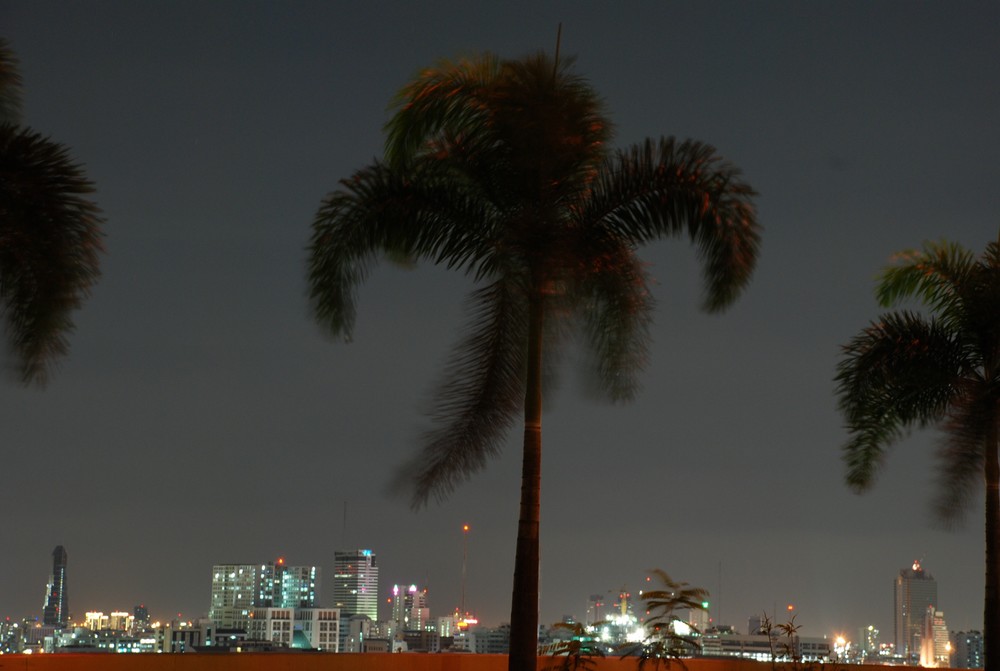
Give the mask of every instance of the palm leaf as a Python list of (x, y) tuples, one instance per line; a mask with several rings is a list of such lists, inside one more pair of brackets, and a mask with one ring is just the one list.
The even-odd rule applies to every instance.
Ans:
[(425, 69), (409, 84), (400, 90), (392, 105), (396, 111), (386, 126), (385, 156), (390, 164), (399, 167), (416, 155), (428, 142), (443, 129), (448, 129), (450, 134), (474, 137), (482, 132), (488, 108), (487, 102), (501, 70), (501, 61), (491, 54), (484, 54), (476, 59), (464, 59), (454, 63), (443, 59), (436, 67)]
[(471, 322), (466, 336), (456, 349), (446, 368), (437, 392), (431, 417), (437, 427), (425, 436), (422, 449), (415, 459), (399, 471), (395, 487), (412, 489), (411, 503), (415, 508), (424, 505), (431, 497), (441, 500), (470, 476), (484, 468), (489, 458), (499, 455), (505, 437), (517, 417), (523, 403), (525, 342), (527, 326), (526, 306), (522, 289), (502, 280), (475, 291), (470, 301)]
[(310, 297), (317, 320), (333, 334), (350, 337), (356, 315), (355, 298), (357, 288), (383, 253), (395, 259), (422, 258), (454, 268), (470, 270), (482, 265), (489, 271), (488, 227), (482, 225), (491, 219), (488, 206), (438, 170), (433, 162), (423, 162), (404, 175), (378, 163), (358, 171), (350, 178), (341, 181), (341, 189), (327, 196), (316, 216), (310, 246)]
[(593, 193), (578, 215), (582, 225), (606, 227), (620, 237), (639, 245), (660, 238), (677, 236), (684, 232), (698, 245), (706, 288), (705, 309), (716, 312), (729, 305), (749, 281), (758, 255), (760, 232), (751, 198), (756, 194), (740, 177), (740, 171), (718, 157), (713, 146), (691, 141), (678, 143), (672, 138), (662, 138), (657, 144), (649, 140), (620, 152), (606, 162), (594, 186)]
[(0, 124), (7, 123), (16, 124), (20, 123), (22, 82), (18, 67), (18, 61), (14, 53), (10, 48), (7, 40), (0, 38)]
[(927, 305), (938, 317), (956, 326), (964, 321), (964, 303), (962, 299), (962, 291), (975, 264), (972, 253), (955, 244), (944, 242), (927, 242), (922, 251), (909, 250), (896, 256), (895, 263), (883, 272), (876, 291), (877, 300), (884, 307), (891, 307), (908, 298), (917, 298)]
[(990, 434), (990, 426), (996, 427), (998, 421), (997, 402), (990, 392), (986, 383), (964, 381), (959, 387), (942, 427), (943, 435), (936, 457), (939, 465), (937, 494), (934, 505), (938, 518), (950, 524), (967, 510), (976, 492), (980, 491), (985, 457), (984, 453)]
[(926, 320), (907, 311), (886, 314), (852, 340), (844, 349), (845, 357), (838, 367), (837, 383), (840, 408), (847, 421), (850, 439), (844, 449), (844, 457), (848, 467), (847, 482), (858, 491), (870, 485), (882, 461), (885, 449), (901, 436), (905, 426), (911, 423), (926, 426), (943, 418), (956, 392), (955, 379), (967, 364), (963, 347), (938, 320)]
[(79, 307), (99, 275), (99, 255), (102, 250), (100, 209), (87, 197), (95, 190), (79, 165), (72, 160), (67, 148), (29, 130), (3, 123), (0, 127), (0, 239), (0, 302), (6, 317), (10, 344), (17, 357), (22, 381), (45, 383), (51, 363), (68, 351), (67, 335), (73, 328), (71, 313)]

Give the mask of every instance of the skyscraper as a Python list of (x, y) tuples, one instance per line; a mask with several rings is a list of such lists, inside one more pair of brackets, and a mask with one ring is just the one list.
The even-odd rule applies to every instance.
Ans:
[(369, 548), (349, 551), (335, 551), (333, 597), (335, 606), (339, 608), (344, 615), (366, 615), (373, 621), (377, 621), (378, 593), (378, 568), (375, 555)]
[(425, 631), (430, 619), (427, 603), (427, 589), (418, 589), (414, 583), (408, 587), (404, 586), (394, 585), (393, 589), (392, 610), (391, 619), (396, 632), (401, 633), (405, 631)]
[(906, 656), (920, 653), (921, 648), (920, 642), (927, 609), (937, 607), (937, 584), (933, 577), (923, 569), (918, 561), (914, 561), (911, 568), (901, 569), (894, 582), (894, 627), (896, 654)]
[(53, 567), (48, 582), (43, 610), (43, 624), (48, 625), (67, 627), (69, 615), (68, 608), (66, 574), (68, 555), (63, 546), (59, 545), (54, 550), (52, 554), (53, 560)]
[(209, 617), (217, 629), (246, 629), (250, 612), (254, 605), (259, 584), (257, 578), (257, 566), (246, 564), (227, 564), (223, 565), (214, 565), (212, 571), (212, 593)]
[(966, 632), (958, 632), (951, 635), (953, 650), (950, 663), (952, 668), (959, 669), (982, 669), (984, 665), (984, 656), (983, 637), (981, 632), (975, 630)]
[(319, 577), (319, 568), (315, 566), (288, 566), (282, 557), (275, 562), (268, 562), (259, 567), (257, 596), (254, 603), (255, 607), (312, 608), (317, 606)]
[(217, 628), (246, 629), (252, 608), (313, 608), (317, 606), (318, 596), (319, 568), (315, 566), (288, 566), (282, 557), (275, 561), (258, 565), (242, 564), (213, 565), (212, 578), (212, 598), (209, 617)]

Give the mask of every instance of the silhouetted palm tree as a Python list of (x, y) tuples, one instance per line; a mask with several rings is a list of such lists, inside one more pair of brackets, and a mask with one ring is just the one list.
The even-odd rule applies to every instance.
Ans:
[(50, 364), (68, 350), (67, 334), (73, 329), (71, 312), (79, 307), (99, 273), (98, 257), (101, 250), (100, 218), (98, 208), (85, 196), (94, 190), (80, 167), (72, 161), (66, 148), (26, 128), (19, 126), (20, 84), (16, 59), (4, 41), (0, 40), (0, 310), (4, 314), (9, 345), (18, 361), (19, 376), (23, 382), (45, 382)]
[(848, 484), (859, 492), (871, 485), (890, 445), (903, 437), (905, 428), (937, 426), (944, 433), (939, 455), (941, 477), (936, 512), (945, 519), (951, 519), (968, 505), (981, 477), (986, 483), (986, 529), (985, 656), (987, 668), (1000, 669), (1000, 570), (1000, 466), (998, 462), (998, 425), (1000, 414), (1000, 243), (989, 243), (981, 260), (956, 244), (926, 243), (922, 252), (907, 252), (883, 274), (876, 293), (882, 307), (891, 307), (906, 299), (916, 298), (929, 309), (929, 317), (907, 310), (887, 313), (847, 344), (837, 377), (839, 399), (851, 436), (844, 449)]
[(552, 366), (543, 363), (543, 352), (554, 352), (571, 333), (580, 331), (591, 355), (591, 369), (597, 388), (616, 401), (630, 398), (635, 390), (635, 375), (645, 361), (652, 308), (647, 273), (635, 252), (637, 245), (686, 233), (699, 248), (707, 287), (706, 308), (712, 312), (726, 307), (749, 281), (756, 260), (760, 235), (750, 189), (710, 145), (664, 138), (612, 153), (607, 146), (612, 133), (598, 97), (586, 81), (544, 55), (506, 61), (487, 55), (426, 70), (400, 92), (387, 130), (386, 159), (358, 171), (325, 199), (314, 222), (309, 273), (316, 318), (334, 334), (349, 336), (355, 317), (354, 292), (382, 253), (391, 259), (428, 260), (472, 275), (478, 283), (470, 302), (470, 325), (446, 369), (434, 418), (438, 428), (429, 434), (411, 472), (415, 507), (444, 496), (498, 453), (505, 435), (523, 409), (524, 441), (521, 496), (511, 617), (510, 669), (535, 669), (537, 649), (542, 390)]

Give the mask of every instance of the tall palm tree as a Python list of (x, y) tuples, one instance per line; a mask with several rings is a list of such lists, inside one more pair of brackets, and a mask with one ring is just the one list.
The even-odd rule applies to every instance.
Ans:
[(871, 486), (890, 446), (904, 436), (906, 426), (937, 427), (944, 433), (939, 452), (940, 484), (935, 510), (943, 519), (952, 519), (967, 507), (982, 477), (986, 486), (986, 580), (984, 620), (986, 669), (1000, 669), (1000, 520), (1000, 466), (998, 462), (998, 423), (1000, 419), (1000, 242), (989, 244), (981, 260), (956, 244), (926, 243), (922, 251), (905, 253), (882, 276), (876, 292), (881, 305), (888, 308), (908, 299), (917, 299), (928, 308), (928, 316), (905, 309), (886, 313), (847, 344), (837, 375), (839, 402), (851, 435), (844, 449), (848, 485), (860, 492)]
[(18, 374), (22, 382), (45, 382), (52, 363), (68, 351), (67, 335), (74, 328), (70, 313), (79, 307), (99, 273), (99, 255), (102, 249), (99, 210), (87, 196), (94, 190), (80, 166), (74, 163), (65, 147), (19, 124), (21, 82), (15, 57), (5, 42), (0, 39), (0, 310), (4, 314), (9, 345), (18, 362)]
[(523, 410), (524, 440), (521, 495), (511, 616), (510, 669), (535, 669), (537, 649), (542, 392), (553, 372), (542, 353), (554, 353), (570, 334), (579, 332), (589, 349), (594, 384), (613, 400), (628, 400), (635, 391), (635, 376), (646, 358), (652, 304), (646, 271), (635, 252), (639, 244), (687, 233), (703, 258), (707, 310), (719, 311), (731, 303), (750, 279), (758, 253), (759, 229), (751, 199), (755, 192), (708, 145), (665, 138), (610, 152), (611, 128), (596, 94), (585, 80), (569, 72), (569, 61), (557, 62), (541, 54), (518, 60), (501, 60), (489, 55), (427, 69), (399, 93), (387, 129), (386, 159), (357, 171), (324, 200), (313, 225), (309, 274), (315, 317), (334, 334), (349, 336), (355, 317), (354, 291), (383, 253), (390, 259), (429, 260), (472, 275), (478, 283), (470, 298), (470, 325), (444, 372), (433, 419), (437, 422), (410, 468), (414, 507), (442, 498), (499, 452), (504, 436)]

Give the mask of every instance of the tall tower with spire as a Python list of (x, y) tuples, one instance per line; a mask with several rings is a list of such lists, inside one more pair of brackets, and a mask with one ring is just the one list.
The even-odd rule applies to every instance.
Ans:
[(66, 576), (68, 555), (64, 547), (59, 544), (52, 553), (53, 561), (53, 568), (48, 581), (45, 600), (43, 608), (43, 624), (66, 628), (69, 619)]
[(924, 570), (919, 561), (914, 561), (912, 567), (900, 570), (894, 584), (894, 625), (896, 654), (906, 656), (919, 654), (921, 649), (920, 645), (925, 617), (929, 607), (933, 608), (937, 606), (937, 583), (931, 574)]

